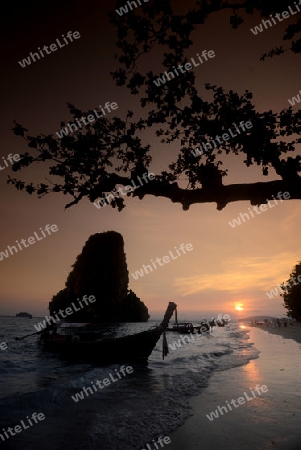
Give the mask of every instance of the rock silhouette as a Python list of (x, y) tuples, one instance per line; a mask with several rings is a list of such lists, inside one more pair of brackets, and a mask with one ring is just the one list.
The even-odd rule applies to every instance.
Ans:
[(124, 322), (143, 322), (148, 320), (149, 316), (147, 307), (136, 295), (133, 291), (128, 290), (129, 279), (122, 235), (114, 231), (92, 234), (85, 244), (80, 255), (78, 255), (71, 271), (67, 278), (65, 288), (54, 295), (49, 305), (50, 314), (68, 308), (73, 301), (78, 305), (77, 299), (82, 300), (84, 295), (93, 295), (97, 298), (95, 302), (84, 306), (81, 310), (73, 313), (68, 319), (72, 321)]

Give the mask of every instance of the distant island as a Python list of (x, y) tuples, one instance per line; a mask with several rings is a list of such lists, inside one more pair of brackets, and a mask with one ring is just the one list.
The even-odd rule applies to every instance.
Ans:
[(26, 312), (20, 312), (16, 314), (16, 317), (19, 317), (32, 319), (32, 315)]
[(124, 249), (124, 242), (121, 234), (114, 231), (92, 234), (83, 247), (82, 252), (78, 255), (65, 284), (65, 288), (54, 295), (49, 304), (49, 310), (51, 315), (67, 308), (78, 299), (82, 299), (85, 295), (97, 297), (93, 304), (88, 304), (78, 311), (71, 314), (67, 320), (77, 322), (85, 321), (90, 322), (96, 321), (104, 323), (113, 322), (147, 322), (149, 318), (148, 309), (132, 290), (128, 290), (129, 276)]

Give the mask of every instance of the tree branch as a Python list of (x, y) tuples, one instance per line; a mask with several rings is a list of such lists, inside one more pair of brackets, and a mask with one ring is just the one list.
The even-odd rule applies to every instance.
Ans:
[(234, 184), (220, 187), (214, 190), (199, 189), (189, 190), (180, 188), (177, 183), (167, 184), (156, 180), (140, 188), (133, 193), (133, 196), (137, 196), (141, 199), (146, 195), (153, 195), (157, 197), (164, 197), (169, 199), (174, 203), (178, 203), (182, 204), (184, 210), (188, 210), (190, 206), (195, 203), (209, 203), (213, 202), (217, 203), (217, 209), (221, 210), (229, 203), (249, 200), (252, 205), (266, 204), (268, 200), (273, 200), (273, 196), (276, 197), (278, 192), (288, 192), (290, 195), (289, 200), (294, 199), (301, 199), (301, 178), (293, 182), (288, 183), (281, 180), (266, 182), (261, 182), (246, 184)]

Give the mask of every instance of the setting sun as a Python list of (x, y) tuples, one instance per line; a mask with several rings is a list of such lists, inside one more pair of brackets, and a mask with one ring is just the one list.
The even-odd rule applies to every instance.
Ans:
[(235, 306), (235, 310), (239, 311), (243, 311), (244, 310), (243, 305), (244, 304), (236, 304)]

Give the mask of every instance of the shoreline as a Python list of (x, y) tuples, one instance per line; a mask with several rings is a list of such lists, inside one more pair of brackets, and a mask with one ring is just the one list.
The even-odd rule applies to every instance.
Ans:
[(250, 328), (256, 328), (267, 332), (272, 334), (281, 336), (285, 339), (291, 339), (295, 341), (300, 344), (301, 344), (301, 323), (299, 322), (295, 322), (293, 326), (289, 325), (286, 327), (274, 327), (274, 324), (269, 324), (257, 326), (253, 326)]
[[(186, 447), (192, 450), (203, 448), (218, 450), (247, 450), (272, 448), (279, 450), (299, 450), (301, 439), (300, 425), (301, 417), (301, 408), (296, 395), (300, 390), (299, 374), (295, 367), (301, 365), (295, 362), (300, 356), (301, 346), (294, 340), (289, 341), (273, 335), (281, 335), (284, 328), (276, 329), (267, 335), (258, 331), (261, 327), (247, 327), (249, 338), (248, 342), (253, 344), (261, 352), (257, 359), (250, 360), (247, 364), (215, 373), (212, 377), (208, 386), (199, 394), (189, 400), (193, 414), (185, 423), (170, 434), (171, 442), (168, 450), (181, 450)], [(259, 397), (222, 415), (211, 421), (205, 416), (227, 402), (242, 396), (244, 391), (249, 391), (257, 385), (267, 385), (268, 391)], [(290, 328), (298, 330), (292, 333), (301, 335), (301, 326)], [(290, 331), (285, 338), (292, 339)]]

